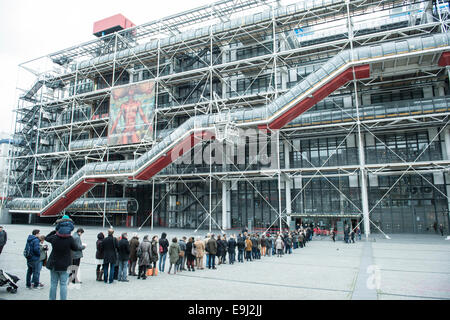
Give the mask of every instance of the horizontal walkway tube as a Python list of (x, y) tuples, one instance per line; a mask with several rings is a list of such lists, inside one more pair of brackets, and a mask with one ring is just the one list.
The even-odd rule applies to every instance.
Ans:
[[(279, 129), (305, 112), (317, 103), (349, 81), (353, 80), (353, 68), (356, 79), (370, 78), (370, 66), (381, 61), (404, 58), (429, 54), (442, 53), (438, 63), (441, 68), (450, 64), (450, 34), (436, 34), (430, 36), (383, 43), (379, 45), (354, 49), (353, 60), (351, 60), (349, 50), (343, 51), (328, 61), (287, 92), (273, 101), (269, 105), (251, 110), (247, 109), (234, 111), (230, 113), (231, 120), (239, 127), (253, 127), (273, 129)], [(26, 211), (30, 213), (36, 213), (42, 216), (52, 216), (57, 215), (65, 208), (78, 198), (97, 184), (106, 182), (108, 178), (136, 180), (148, 180), (184, 154), (201, 141), (214, 139), (215, 131), (214, 125), (223, 120), (224, 113), (196, 116), (189, 119), (136, 160), (114, 161), (87, 164), (46, 198), (15, 198), (8, 203), (11, 212)]]

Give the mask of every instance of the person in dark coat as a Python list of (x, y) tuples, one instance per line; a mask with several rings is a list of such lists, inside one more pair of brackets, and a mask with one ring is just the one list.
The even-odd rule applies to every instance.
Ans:
[(32, 289), (40, 289), (39, 284), (39, 263), (41, 254), (40, 249), (40, 243), (39, 234), (40, 230), (35, 229), (28, 237), (25, 249), (29, 254), (26, 256), (27, 262), (26, 285), (27, 288)]
[(217, 243), (218, 248), (217, 251), (217, 257), (219, 258), (219, 262), (218, 265), (227, 263), (225, 258), (226, 256), (227, 245), (227, 241), (223, 239), (225, 239), (225, 235), (221, 236), (218, 236)]
[(245, 244), (245, 240), (241, 233), (239, 234), (237, 242), (238, 252), (238, 262), (244, 263), (244, 256)]
[(57, 220), (56, 223), (56, 230), (60, 236), (63, 236), (70, 237), (72, 232), (74, 229), (74, 224), (72, 220), (66, 215), (65, 214), (62, 218)]
[(269, 233), (268, 232), (266, 239), (266, 254), (267, 256), (271, 256), (272, 255), (273, 239)]
[(163, 232), (161, 236), (161, 238), (159, 242), (160, 247), (159, 249), (160, 255), (159, 266), (159, 270), (164, 273), (164, 269), (167, 255), (169, 245), (169, 241), (166, 239), (167, 235), (167, 234)]
[(217, 250), (218, 264), (219, 266), (222, 262), (222, 253), (223, 249), (222, 244), (222, 239), (221, 235), (218, 235), (217, 238), (216, 242), (217, 244)]
[(139, 239), (137, 233), (134, 233), (132, 238), (130, 241), (130, 255), (129, 274), (131, 276), (137, 276), (136, 272), (137, 254), (137, 249), (139, 246)]
[(187, 263), (188, 271), (195, 271), (194, 264), (195, 259), (196, 257), (193, 253), (194, 250), (195, 252), (194, 239), (193, 237), (190, 237), (187, 243), (186, 242), (185, 252)]
[(3, 248), (6, 244), (7, 240), (7, 235), (6, 231), (3, 230), (3, 226), (0, 226), (0, 255), (2, 252)]
[(119, 263), (118, 246), (119, 241), (120, 243), (121, 237), (122, 236), (118, 236), (116, 237), (117, 243), (116, 252), (117, 262), (114, 267), (114, 280), (118, 280), (119, 270)]
[(96, 281), (103, 281), (103, 272), (104, 256), (103, 249), (101, 245), (101, 243), (105, 237), (103, 233), (101, 232), (97, 235), (96, 250), (96, 257), (95, 255), (97, 265), (96, 272), (97, 276)]
[(214, 237), (214, 234), (211, 234), (211, 238), (209, 239), (207, 243), (206, 250), (209, 254), (209, 259), (208, 268), (211, 269), (217, 269), (215, 266), (215, 256), (217, 253), (217, 242)]
[(123, 282), (130, 282), (127, 279), (128, 260), (130, 259), (130, 246), (127, 233), (123, 233), (121, 239), (118, 244), (119, 267), (118, 281)]
[(45, 241), (51, 243), (52, 247), (52, 251), (48, 259), (46, 266), (50, 271), (51, 279), (51, 286), (49, 296), (49, 300), (56, 300), (56, 295), (58, 284), (60, 285), (60, 300), (67, 300), (67, 294), (68, 274), (67, 270), (72, 262), (72, 252), (79, 249), (71, 235), (61, 234), (55, 230), (54, 230), (45, 237)]
[[(109, 274), (109, 282), (111, 285), (114, 281), (114, 269), (116, 264), (118, 263), (117, 258), (117, 253), (118, 243), (117, 239), (113, 236), (114, 232), (113, 228), (108, 230), (108, 236), (101, 243), (102, 250), (104, 255), (104, 262), (103, 266), (104, 272), (104, 282), (108, 284), (108, 272)], [(108, 271), (109, 268), (109, 273)]]
[(440, 224), (439, 226), (439, 230), (441, 234), (441, 236), (444, 236), (444, 228), (443, 224)]
[(235, 256), (236, 244), (235, 236), (233, 234), (228, 241), (227, 246), (228, 244), (228, 250), (229, 262), (230, 264), (234, 264), (235, 260)]
[(155, 234), (155, 236), (153, 236), (151, 243), (151, 251), (150, 264), (150, 268), (152, 268), (152, 276), (156, 276), (156, 265), (158, 261), (158, 248), (159, 244), (158, 242), (158, 238)]
[(350, 234), (351, 238), (351, 242), (354, 243), (355, 243), (355, 234), (354, 230), (351, 230)]

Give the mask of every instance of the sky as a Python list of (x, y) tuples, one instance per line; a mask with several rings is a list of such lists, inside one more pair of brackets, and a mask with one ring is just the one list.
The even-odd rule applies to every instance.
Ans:
[(57, 0), (0, 0), (0, 58), (2, 69), (0, 80), (1, 111), (0, 116), (0, 132), (13, 132), (14, 112), (11, 111), (17, 107), (18, 64), (76, 45), (96, 38), (92, 34), (94, 22), (116, 14), (121, 13), (137, 25), (144, 23), (186, 10), (211, 3), (211, 1), (203, 0), (189, 0), (139, 1), (129, 0), (125, 1), (111, 0), (78, 0), (73, 2)]

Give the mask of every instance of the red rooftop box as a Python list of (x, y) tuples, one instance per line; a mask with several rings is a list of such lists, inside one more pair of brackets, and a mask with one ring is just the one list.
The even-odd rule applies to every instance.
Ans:
[(131, 21), (121, 14), (117, 14), (108, 18), (103, 19), (94, 23), (93, 34), (98, 37), (112, 33), (135, 26)]

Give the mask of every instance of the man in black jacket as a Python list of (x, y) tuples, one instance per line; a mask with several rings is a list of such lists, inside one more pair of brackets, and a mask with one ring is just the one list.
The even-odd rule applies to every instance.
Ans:
[(244, 263), (244, 258), (245, 240), (242, 235), (243, 234), (239, 234), (237, 242), (238, 252), (238, 262)]
[(228, 248), (229, 262), (230, 264), (234, 264), (235, 258), (235, 254), (236, 242), (235, 237), (233, 234), (228, 241)]
[(104, 262), (103, 266), (104, 274), (104, 282), (108, 284), (108, 267), (110, 268), (109, 275), (109, 282), (111, 285), (114, 281), (114, 268), (117, 263), (117, 255), (118, 243), (117, 239), (113, 236), (114, 232), (113, 228), (108, 230), (108, 236), (101, 243), (102, 250), (104, 254)]
[(127, 273), (128, 261), (130, 258), (130, 246), (129, 242), (127, 238), (127, 233), (123, 233), (121, 239), (118, 244), (119, 262), (119, 268), (118, 281), (125, 282), (129, 282), (129, 280), (127, 280)]
[(46, 241), (52, 244), (52, 251), (48, 259), (46, 266), (50, 271), (51, 279), (51, 286), (49, 296), (49, 300), (56, 300), (56, 290), (57, 292), (58, 282), (60, 286), (60, 300), (67, 300), (67, 291), (68, 277), (69, 275), (67, 271), (72, 262), (72, 251), (80, 250), (71, 236), (61, 236), (55, 229), (45, 237), (45, 241)]
[(215, 256), (217, 252), (217, 242), (215, 238), (214, 239), (214, 234), (211, 234), (211, 238), (208, 241), (206, 245), (206, 250), (209, 254), (209, 261), (208, 268), (211, 269), (217, 269), (215, 266)]

